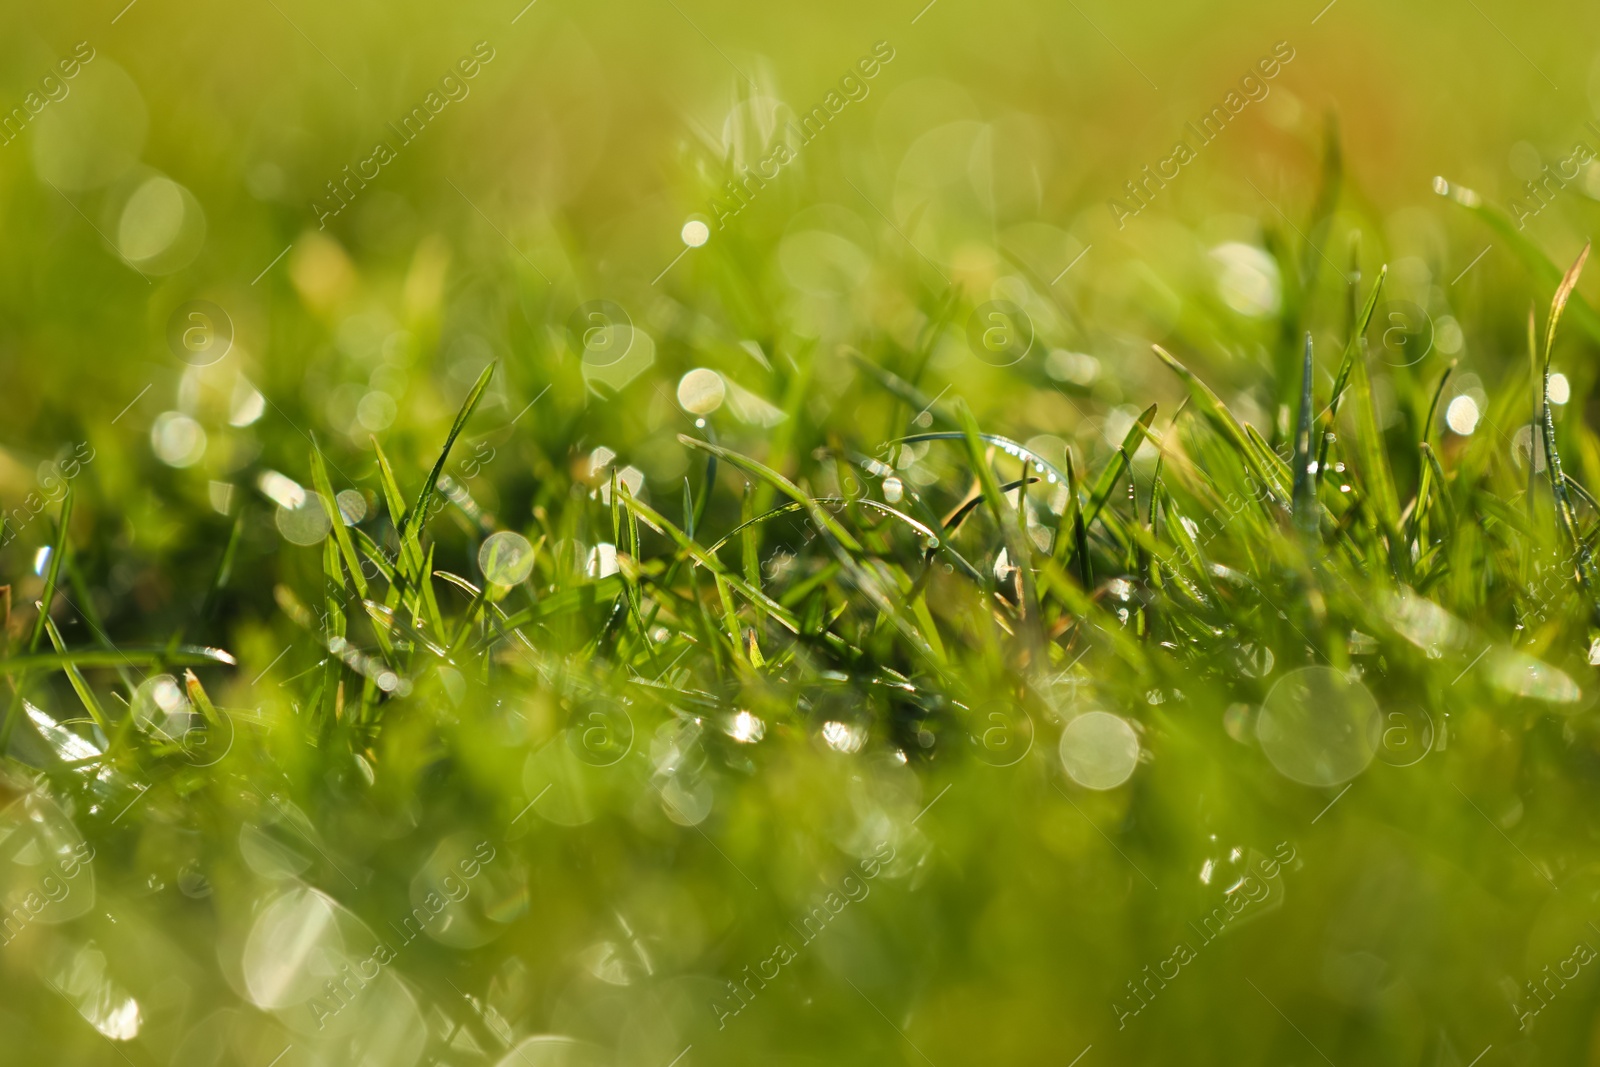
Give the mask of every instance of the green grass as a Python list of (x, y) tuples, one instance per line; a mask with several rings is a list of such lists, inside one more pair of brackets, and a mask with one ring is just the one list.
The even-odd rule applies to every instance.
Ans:
[[(1244, 316), (1220, 297), (1199, 238), (1099, 289), (1057, 288), (1023, 262), (1006, 264), (1039, 330), (1038, 350), (1004, 370), (980, 361), (964, 341), (980, 286), (942, 274), (885, 226), (863, 281), (818, 294), (768, 266), (779, 238), (760, 224), (717, 238), (632, 311), (656, 355), (629, 377), (596, 376), (563, 324), (570, 302), (503, 247), (477, 254), (442, 296), (445, 253), (426, 242), (399, 264), (306, 232), (261, 301), (287, 357), (170, 374), (157, 395), (206, 424), (207, 459), (189, 468), (150, 454), (151, 405), (122, 423), (123, 395), (73, 398), (65, 369), (38, 369), (67, 437), (97, 452), (8, 554), (0, 785), (1, 1063), (493, 1065), (813, 1063), (1473, 1063), (1578, 1063), (1592, 1058), (1600, 918), (1596, 696), (1600, 691), (1600, 439), (1586, 423), (1600, 321), (1578, 290), (1588, 246), (1561, 262), (1460, 186), (1432, 207), (1467, 251), (1492, 235), (1500, 262), (1457, 290), (1401, 277), (1382, 227), (1342, 207), (1337, 149), (1293, 219), (1260, 218), (1282, 289), (1269, 313)], [(1460, 359), (1389, 360), (1391, 297), (1460, 322)], [(377, 381), (374, 361), (395, 385), (398, 414), (370, 436), (331, 414), (330, 395)], [(673, 390), (697, 367), (718, 370), (728, 397), (716, 411), (685, 410)], [(1096, 381), (1052, 376), (1048, 359), (1078, 348), (1103, 357)], [(259, 422), (229, 423), (240, 372), (265, 396)], [(1443, 423), (1458, 396), (1476, 397), (1474, 433)], [(381, 360), (355, 333), (377, 318), (392, 325)], [(1174, 313), (1119, 311), (1117, 290)], [(1130, 773), (1115, 748), (1130, 735), (1139, 749)]]

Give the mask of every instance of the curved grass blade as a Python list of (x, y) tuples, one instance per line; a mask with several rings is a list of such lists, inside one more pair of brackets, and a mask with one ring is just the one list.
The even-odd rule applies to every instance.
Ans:
[(1382, 265), (1365, 303), (1358, 313), (1354, 313), (1354, 291), (1352, 287), (1352, 316), (1351, 331), (1336, 375), (1324, 424), (1325, 428), (1319, 448), (1318, 461), (1318, 471), (1327, 469), (1328, 450), (1332, 439), (1331, 431), (1338, 414), (1344, 392), (1347, 387), (1357, 353), (1360, 349), (1359, 340), (1363, 338), (1374, 313), (1387, 276), (1387, 265)]
[[(30, 656), (20, 657), (26, 660), (36, 653), (49, 621), (49, 613), (55, 596), (67, 545), (67, 538), (73, 506), (73, 494), (70, 483), (62, 500), (61, 512), (55, 539), (51, 549), (39, 611), (27, 645)], [(19, 680), (7, 710), (4, 722), (0, 726), (0, 754), (5, 754), (23, 699), (23, 686)], [(4, 671), (18, 660), (6, 660)]]
[(75, 499), (69, 482), (62, 500), (60, 517), (45, 576), (44, 589), (41, 598), (41, 608), (31, 633), (28, 648), (30, 653), (36, 652), (44, 635), (46, 623), (57, 589), (67, 545), (67, 537)]
[(84, 649), (24, 655), (0, 661), (0, 674), (15, 674), (36, 669), (61, 669), (69, 663), (80, 668), (109, 668), (121, 666), (167, 665), (172, 666), (196, 666), (216, 664), (236, 665), (236, 659), (224, 650), (202, 646), (181, 645), (170, 647), (135, 646), (112, 649)]
[(703, 451), (763, 480), (791, 499), (805, 507), (815, 522), (830, 533), (848, 552), (857, 553), (863, 551), (858, 542), (806, 493), (784, 476), (755, 460), (736, 452), (700, 439), (680, 434), (677, 439), (684, 445)]
[[(1557, 446), (1550, 395), (1551, 365), (1555, 332), (1564, 310), (1576, 286), (1592, 246), (1587, 241), (1582, 251), (1563, 277), (1553, 298), (1545, 339), (1542, 373), (1542, 407), (1541, 418), (1548, 470), (1560, 525), (1575, 551), (1577, 574), (1582, 585), (1593, 593), (1592, 556), (1580, 537)], [(1600, 604), (1594, 604), (1594, 610), (1600, 615)]]
[(437, 490), (437, 484), (446, 464), (451, 449), (475, 410), (494, 373), (497, 364), (491, 362), (480, 375), (454, 420), (443, 447), (421, 490), (415, 507), (400, 521), (398, 532), (402, 544), (413, 542), (420, 548), (421, 529), (428, 517), (428, 509)]
[[(109, 738), (112, 732), (109, 722), (101, 705), (76, 664), (70, 661), (62, 663), (62, 669), (86, 710), (94, 721)], [(53, 621), (47, 621), (47, 632), (54, 648), (58, 654), (66, 652), (65, 645)]]
[(1262, 483), (1270, 486), (1278, 484), (1262, 464), (1244, 429), (1213, 390), (1179, 360), (1159, 345), (1152, 345), (1153, 351), (1188, 387), (1197, 409), (1211, 426), (1238, 452), (1253, 475)]
[(321, 500), (330, 520), (334, 538), (358, 595), (365, 599), (367, 593), (367, 583), (362, 571), (361, 563), (347, 528), (342, 518), (320, 448), (313, 439), (311, 454), (311, 466), (313, 486)]

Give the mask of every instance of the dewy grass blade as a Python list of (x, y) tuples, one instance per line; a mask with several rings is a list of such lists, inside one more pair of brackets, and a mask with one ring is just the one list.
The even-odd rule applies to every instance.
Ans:
[(55, 597), (66, 551), (74, 500), (73, 492), (69, 483), (62, 501), (56, 535), (47, 564), (40, 611), (35, 621), (28, 645), (29, 653), (36, 652), (45, 632), (45, 624)]
[(1308, 537), (1315, 535), (1320, 527), (1317, 499), (1317, 468), (1311, 454), (1314, 421), (1313, 406), (1313, 338), (1308, 331), (1305, 336), (1300, 401), (1294, 440), (1292, 506), (1295, 528)]
[[(50, 550), (39, 609), (27, 647), (30, 657), (36, 652), (46, 629), (65, 557), (73, 505), (73, 492), (69, 483), (64, 495), (55, 538)], [(26, 674), (18, 678), (4, 721), (0, 726), (0, 754), (6, 753), (14, 724), (20, 716)], [(18, 661), (13, 659), (4, 662), (0, 670), (4, 670)]]
[[(779, 492), (802, 505), (815, 522), (833, 536), (849, 552), (861, 552), (861, 545), (806, 493), (784, 476), (753, 459), (694, 437), (680, 434), (678, 439), (683, 445), (701, 450), (767, 482)], [(696, 512), (702, 508), (704, 504), (696, 504)]]
[[(108, 738), (112, 735), (111, 726), (100, 703), (87, 682), (77, 664), (68, 660), (61, 663), (61, 668), (68, 678), (71, 685), (90, 716)], [(47, 631), (52, 644), (58, 654), (66, 652), (65, 645), (54, 623), (47, 620)]]
[(415, 506), (399, 525), (400, 542), (419, 545), (422, 528), (429, 518), (428, 510), (431, 506), (439, 478), (443, 471), (451, 450), (480, 401), (496, 369), (496, 363), (490, 363), (481, 373), (454, 420), (443, 446), (422, 488)]
[(367, 582), (363, 573), (361, 563), (337, 502), (320, 448), (314, 442), (310, 454), (313, 485), (329, 518), (333, 535), (346, 566), (350, 581), (354, 584), (357, 594), (364, 598), (367, 594)]
[(83, 649), (18, 656), (0, 662), (0, 674), (12, 675), (37, 669), (60, 669), (69, 663), (82, 668), (112, 668), (120, 665), (145, 666), (168, 666), (235, 665), (235, 659), (224, 650), (188, 645), (171, 646), (123, 646), (113, 649)]
[(1327, 468), (1329, 448), (1332, 442), (1334, 426), (1360, 346), (1360, 340), (1365, 334), (1375, 310), (1389, 270), (1386, 265), (1380, 268), (1378, 276), (1364, 304), (1357, 313), (1354, 306), (1355, 282), (1351, 283), (1351, 328), (1335, 379), (1326, 413), (1323, 433), (1318, 456), (1319, 472)]
[[(1581, 252), (1563, 277), (1553, 298), (1545, 338), (1542, 373), (1542, 409), (1540, 418), (1546, 455), (1546, 462), (1560, 525), (1574, 551), (1576, 570), (1581, 584), (1594, 596), (1591, 557), (1580, 536), (1562, 468), (1562, 461), (1557, 443), (1550, 394), (1552, 353), (1557, 325), (1578, 281), (1592, 246), (1586, 242)], [(1594, 604), (1595, 617), (1600, 618), (1600, 600)]]

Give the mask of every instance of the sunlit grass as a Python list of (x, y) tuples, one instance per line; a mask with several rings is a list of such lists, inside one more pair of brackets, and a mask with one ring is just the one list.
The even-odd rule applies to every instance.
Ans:
[[(704, 241), (598, 340), (512, 242), (461, 270), (434, 238), (386, 261), (311, 230), (296, 238), (264, 300), (283, 362), (242, 351), (156, 394), (188, 421), (86, 419), (97, 456), (45, 506), (14, 514), (4, 673), (4, 1027), (17, 1062), (256, 1064), (895, 1062), (1167, 1062), (1451, 1063), (1536, 1036), (1550, 1062), (1576, 1062), (1591, 1044), (1589, 971), (1541, 994), (1527, 987), (1595, 943), (1594, 779), (1600, 443), (1582, 417), (1594, 379), (1584, 354), (1600, 332), (1578, 280), (1482, 200), (1445, 184), (1451, 223), (1487, 229), (1525, 269), (1524, 292), (1448, 298), (1389, 269), (1383, 237), (1337, 213), (1341, 175), (1332, 141), (1305, 218), (1127, 273), (1129, 290), (1089, 311), (1169, 301), (1165, 317), (1098, 322), (1030, 263), (1008, 262), (1002, 288), (1031, 318), (1039, 346), (1008, 367), (971, 347), (970, 316), (1001, 283), (993, 262), (944, 274), (905, 235), (825, 212), (773, 258), (758, 230)], [(1396, 359), (1388, 300), (1419, 300), (1466, 335), (1458, 358)]]

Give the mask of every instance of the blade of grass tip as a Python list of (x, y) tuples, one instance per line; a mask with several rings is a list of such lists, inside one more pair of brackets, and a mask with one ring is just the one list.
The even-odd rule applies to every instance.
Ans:
[[(69, 661), (63, 661), (61, 666), (71, 685), (91, 718), (109, 739), (112, 733), (110, 725), (102, 707), (77, 665)], [(47, 620), (47, 633), (53, 646), (59, 654), (67, 651), (57, 628), (53, 622)]]
[[(56, 536), (52, 545), (38, 614), (31, 633), (27, 649), (30, 656), (36, 653), (49, 621), (49, 613), (55, 597), (67, 543), (67, 538), (73, 506), (73, 493), (69, 483), (62, 501)], [(4, 721), (0, 726), (0, 756), (7, 752), (12, 730), (20, 712), (26, 675), (22, 674), (18, 678)]]
[(1093, 571), (1087, 536), (1087, 525), (1084, 521), (1070, 445), (1066, 451), (1072, 500), (1074, 549), (1081, 588), (1086, 591), (1093, 587)]
[(19, 674), (38, 669), (57, 669), (69, 662), (84, 668), (111, 668), (120, 664), (137, 666), (193, 666), (217, 664), (236, 665), (234, 658), (223, 650), (198, 646), (182, 645), (176, 647), (132, 646), (110, 649), (79, 649), (62, 652), (23, 655), (0, 661), (0, 674)]
[(1363, 334), (1356, 337), (1358, 352), (1352, 365), (1356, 428), (1356, 452), (1361, 461), (1367, 500), (1378, 523), (1389, 539), (1392, 565), (1402, 569), (1409, 556), (1401, 547), (1398, 520), (1399, 506), (1373, 398), (1365, 351), (1365, 338)]
[(367, 597), (367, 583), (363, 574), (360, 560), (339, 508), (319, 445), (313, 436), (313, 446), (311, 450), (311, 465), (313, 485), (330, 520), (335, 541), (342, 556), (351, 582), (361, 598)]
[(1053, 555), (1056, 560), (1064, 566), (1073, 545), (1071, 540), (1073, 519), (1080, 511), (1081, 506), (1075, 468), (1070, 446), (1065, 449), (1065, 464), (1066, 468), (1065, 481), (1068, 493), (1066, 506), (1063, 510), (1059, 519)]
[(1152, 351), (1186, 384), (1199, 412), (1206, 420), (1242, 457), (1250, 471), (1262, 484), (1271, 485), (1273, 480), (1262, 466), (1241, 425), (1214, 391), (1180, 361), (1160, 345), (1152, 345)]
[(1556, 444), (1552, 408), (1549, 395), (1554, 336), (1563, 311), (1576, 286), (1590, 251), (1590, 243), (1586, 242), (1578, 257), (1563, 277), (1553, 298), (1545, 340), (1542, 376), (1542, 418), (1547, 464), (1561, 524), (1575, 548), (1579, 548), (1578, 568), (1580, 579), (1585, 586), (1589, 585), (1589, 560), (1587, 551), (1581, 550), (1576, 521), (1564, 478), (1560, 456)]
[(477, 407), (495, 371), (496, 363), (492, 362), (481, 373), (455, 418), (444, 444), (423, 486), (414, 509), (407, 513), (401, 524), (400, 537), (403, 544), (409, 539), (420, 547), (421, 528), (426, 521), (439, 478), (443, 471), (452, 447)]
[(201, 613), (202, 618), (209, 620), (213, 618), (221, 599), (221, 595), (231, 578), (233, 565), (244, 527), (244, 511), (242, 507), (233, 524), (214, 577), (207, 594)]
[(74, 499), (70, 483), (62, 500), (59, 522), (46, 573), (40, 613), (35, 622), (28, 646), (29, 653), (36, 652), (45, 632), (45, 624), (56, 593), (67, 544), (67, 540)]
[(1451, 360), (1444, 370), (1433, 394), (1428, 411), (1426, 420), (1423, 424), (1423, 440), (1425, 444), (1432, 438), (1435, 417), (1446, 385), (1457, 365), (1457, 360)]
[(394, 565), (395, 572), (399, 580), (391, 586), (403, 586), (417, 571), (420, 566), (420, 553), (413, 553), (401, 535), (406, 517), (406, 505), (392, 466), (378, 439), (374, 435), (371, 439), (375, 451), (380, 483), (390, 520), (396, 531), (398, 549)]
[(1331, 444), (1332, 432), (1360, 345), (1374, 313), (1387, 276), (1387, 265), (1382, 265), (1372, 289), (1360, 311), (1354, 318), (1348, 339), (1334, 383), (1326, 415), (1325, 425), (1327, 429), (1320, 444), (1318, 458), (1318, 470), (1325, 470), (1327, 466), (1328, 450)]
[(186, 669), (184, 673), (185, 688), (190, 701), (211, 724), (220, 723), (221, 715), (198, 678), (191, 669)]
[(1309, 538), (1318, 532), (1320, 523), (1317, 511), (1316, 467), (1311, 457), (1313, 414), (1313, 335), (1308, 331), (1305, 335), (1300, 404), (1295, 435), (1292, 498), (1292, 513), (1295, 528)]
[[(1157, 412), (1157, 405), (1152, 404), (1138, 416), (1126, 434), (1115, 455), (1111, 457), (1092, 490), (1091, 497), (1084, 519), (1085, 528), (1089, 527), (1101, 514), (1102, 510), (1117, 486), (1124, 470), (1131, 469), (1131, 458), (1147, 435), (1147, 431)], [(1137, 523), (1137, 513), (1133, 519)]]

